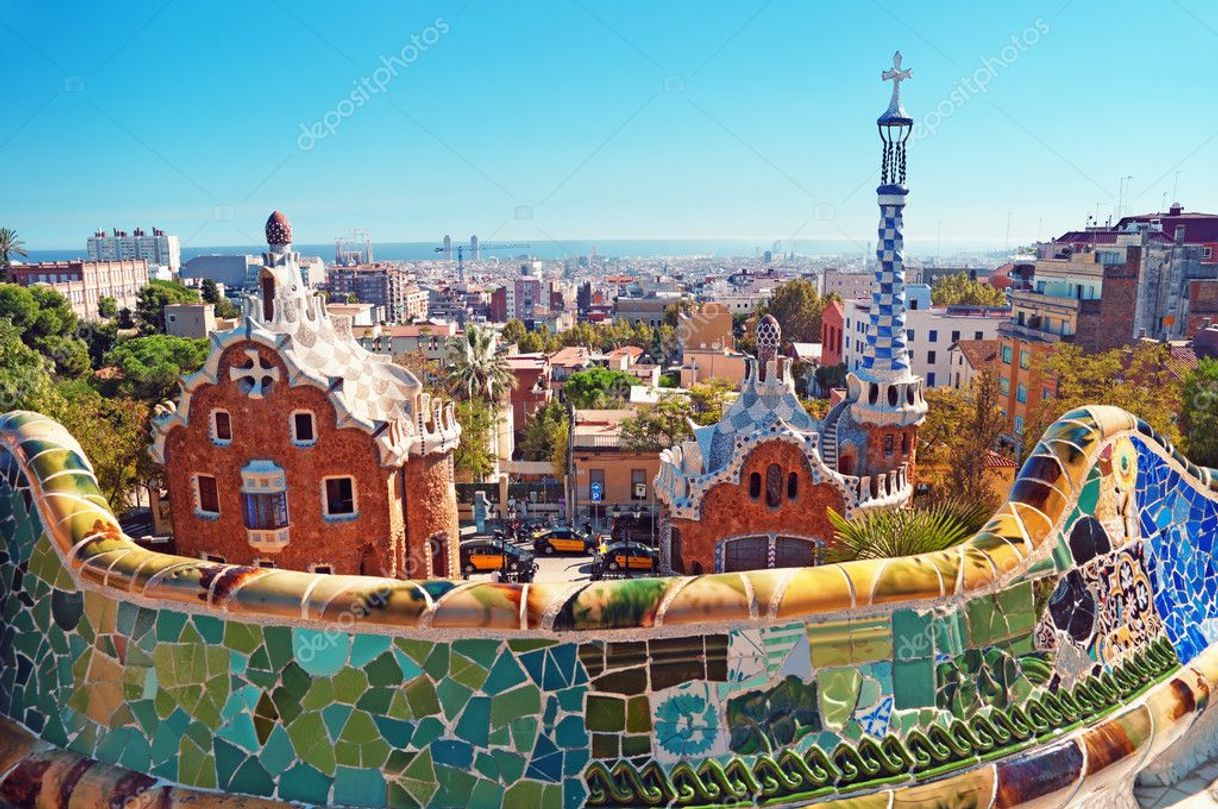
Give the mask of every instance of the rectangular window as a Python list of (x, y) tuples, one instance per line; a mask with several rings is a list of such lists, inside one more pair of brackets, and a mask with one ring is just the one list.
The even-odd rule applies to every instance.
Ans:
[(937, 359), (937, 351), (931, 350), (927, 352), (927, 362), (930, 364), (935, 364)]
[(1018, 402), (1026, 403), (1027, 399), (1027, 386), (1023, 383), (1018, 383), (1016, 391), (1016, 398)]
[(307, 411), (299, 411), (292, 414), (292, 427), (293, 433), (292, 438), (295, 443), (302, 444), (310, 444), (315, 442), (316, 438), (315, 434), (313, 414)]
[(928, 387), (934, 387), (936, 384), (936, 376), (935, 372), (928, 372), (927, 377), (927, 383)]
[(1030, 352), (1027, 350), (1021, 350), (1019, 362), (1019, 367), (1025, 369), (1029, 368), (1030, 364)]
[(908, 342), (913, 343), (915, 340), (916, 331), (912, 329), (907, 329), (906, 335)]
[(933, 343), (937, 342), (938, 335), (938, 331), (933, 329), (929, 331), (929, 341)]
[(261, 568), (276, 568), (275, 562), (271, 560), (262, 558), (254, 559), (255, 566)]
[(230, 415), (227, 411), (221, 410), (215, 410), (212, 414), (212, 439), (218, 442), (228, 442), (232, 440), (231, 420)]
[(204, 560), (215, 563), (222, 564), (226, 564), (226, 560), (223, 556), (207, 553), (202, 554)]
[(354, 479), (350, 477), (334, 477), (324, 479), (324, 503), (326, 516), (345, 516), (354, 515), (356, 511)]
[(998, 379), (1000, 393), (1005, 396), (1009, 395), (1010, 389), (1010, 379), (1003, 377)]
[(1052, 392), (1050, 388), (1044, 387), (1041, 392), (1041, 400), (1047, 400), (1052, 398)]
[(1002, 361), (1005, 364), (1011, 364), (1013, 356), (1013, 348), (1009, 345), (1003, 345), (1001, 353)]
[(260, 530), (273, 530), (288, 527), (288, 516), (286, 491), (275, 493), (243, 493), (244, 524), (246, 528)]
[(1024, 420), (1023, 416), (1016, 415), (1013, 422), (1014, 424), (1014, 432), (1017, 434), (1022, 434), (1024, 427)]
[(981, 331), (976, 331), (974, 334), (974, 339), (979, 340), (983, 339), (983, 332)]
[(309, 565), (309, 572), (324, 574), (333, 574), (333, 566), (329, 564), (313, 564)]
[(631, 469), (631, 500), (643, 500), (647, 499), (647, 494), (646, 469)]
[(951, 341), (954, 343), (960, 340), (961, 333), (957, 330), (953, 330), (951, 333)]
[(215, 477), (207, 475), (195, 475), (195, 481), (199, 512), (217, 516), (220, 512), (218, 500), (218, 491)]

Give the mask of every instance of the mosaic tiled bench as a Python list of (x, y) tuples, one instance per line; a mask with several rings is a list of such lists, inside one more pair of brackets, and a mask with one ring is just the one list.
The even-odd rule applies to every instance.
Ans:
[(1213, 749), (1215, 720), (1206, 711), (1218, 673), (1218, 575), (1211, 553), (1218, 526), (1218, 485), (1132, 416), (1112, 407), (1075, 410), (1051, 427), (1017, 479), (1010, 499), (980, 534), (955, 549), (913, 558), (693, 577), (562, 584), (414, 582), (237, 567), (154, 553), (123, 537), (79, 446), (57, 423), (33, 413), (0, 416), (0, 717), (0, 802), (17, 806), (250, 807), (298, 804), (383, 807), (775, 806), (888, 807), (1127, 806), (1136, 774), (1166, 783)]

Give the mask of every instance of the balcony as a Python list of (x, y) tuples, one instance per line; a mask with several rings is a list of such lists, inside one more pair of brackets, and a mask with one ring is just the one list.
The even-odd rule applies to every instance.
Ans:
[(290, 526), (286, 526), (276, 529), (255, 529), (247, 528), (247, 540), (253, 549), (262, 553), (275, 554), (285, 549), (290, 542)]

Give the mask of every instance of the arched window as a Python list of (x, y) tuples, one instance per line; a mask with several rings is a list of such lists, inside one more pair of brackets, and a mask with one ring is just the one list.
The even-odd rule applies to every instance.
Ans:
[(787, 485), (787, 497), (792, 500), (796, 499), (798, 495), (799, 476), (795, 471), (788, 474)]
[(780, 466), (776, 464), (772, 464), (767, 468), (766, 477), (766, 504), (771, 507), (775, 507), (780, 506), (783, 486), (783, 472)]
[(893, 434), (889, 433), (884, 435), (883, 444), (884, 453), (887, 455), (892, 455), (894, 450), (894, 438)]
[(756, 472), (750, 473), (749, 482), (749, 496), (754, 500), (759, 499), (761, 492), (761, 475)]

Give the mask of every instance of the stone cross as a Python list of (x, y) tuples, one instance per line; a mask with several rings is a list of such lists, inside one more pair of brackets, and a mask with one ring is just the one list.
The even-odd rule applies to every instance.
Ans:
[(896, 110), (900, 108), (900, 93), (899, 88), (902, 81), (912, 78), (912, 69), (901, 70), (902, 56), (898, 50), (893, 57), (893, 69), (882, 71), (882, 81), (893, 81), (893, 93), (890, 105), (890, 110)]
[(230, 379), (234, 381), (248, 380), (249, 388), (247, 392), (250, 397), (256, 399), (262, 398), (264, 391), (272, 382), (279, 380), (279, 368), (273, 365), (266, 364), (256, 350), (251, 349), (244, 352), (250, 361), (248, 367), (241, 368), (237, 367), (230, 367)]

